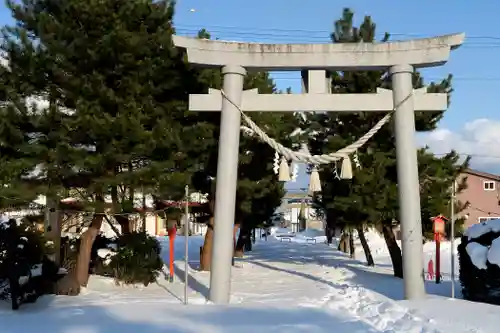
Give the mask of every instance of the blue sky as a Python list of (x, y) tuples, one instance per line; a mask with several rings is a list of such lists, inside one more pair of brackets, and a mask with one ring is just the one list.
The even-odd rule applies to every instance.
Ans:
[[(494, 27), (498, 26), (498, 14), (500, 10), (500, 1), (484, 0), (479, 2), (446, 0), (438, 1), (423, 0), (417, 1), (385, 0), (379, 1), (367, 0), (345, 1), (319, 0), (304, 1), (292, 0), (255, 0), (251, 1), (233, 0), (178, 0), (175, 24), (180, 34), (193, 35), (199, 28), (206, 28), (217, 38), (230, 40), (271, 42), (327, 42), (334, 22), (341, 14), (343, 7), (348, 7), (354, 10), (357, 23), (367, 14), (377, 23), (378, 34), (389, 32), (394, 34), (393, 39), (403, 39), (432, 36), (457, 32), (465, 32), (468, 38), (461, 48), (453, 52), (449, 63), (442, 67), (423, 71), (426, 78), (439, 79), (451, 72), (455, 77), (452, 103), (441, 124), (442, 131), (424, 140), (437, 152), (445, 152), (451, 148), (467, 153), (480, 151), (484, 155), (500, 155), (500, 118), (497, 114), (500, 92), (500, 68), (497, 63), (500, 58), (500, 35)], [(298, 74), (288, 73), (279, 73), (275, 75), (278, 86), (283, 89), (289, 86), (298, 92), (300, 82)], [(478, 159), (476, 164), (480, 166), (483, 160), (484, 168), (494, 170), (499, 159)], [(4, 6), (0, 12), (1, 24), (11, 23), (10, 13)], [(302, 176), (300, 182), (290, 186), (295, 187), (305, 187), (308, 180)], [(485, 138), (476, 133), (489, 133)], [(466, 146), (470, 151), (460, 150)]]

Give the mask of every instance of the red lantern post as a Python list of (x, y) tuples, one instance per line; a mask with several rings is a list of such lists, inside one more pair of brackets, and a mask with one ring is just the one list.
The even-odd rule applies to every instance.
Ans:
[(433, 224), (434, 238), (436, 246), (436, 264), (435, 262), (436, 267), (435, 271), (436, 283), (440, 284), (441, 280), (440, 267), (440, 242), (442, 238), (445, 233), (445, 223), (448, 219), (442, 215), (440, 215), (432, 218)]

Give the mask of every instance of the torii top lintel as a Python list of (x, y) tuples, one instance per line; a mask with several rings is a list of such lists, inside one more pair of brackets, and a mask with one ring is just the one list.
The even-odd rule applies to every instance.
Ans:
[(235, 65), (242, 66), (248, 69), (265, 70), (286, 70), (295, 71), (305, 69), (358, 70), (372, 70), (385, 69), (391, 66), (401, 64), (412, 65), (417, 68), (439, 66), (447, 62), (451, 50), (460, 46), (465, 38), (465, 33), (459, 33), (429, 38), (381, 43), (354, 43), (320, 44), (269, 44), (233, 42), (191, 38), (179, 36), (172, 36), (175, 46), (187, 49), (188, 60), (190, 63), (208, 67), (219, 67), (229, 65)]

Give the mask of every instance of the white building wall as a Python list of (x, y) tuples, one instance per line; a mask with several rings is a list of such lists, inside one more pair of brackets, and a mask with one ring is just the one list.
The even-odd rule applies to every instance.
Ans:
[(152, 236), (156, 236), (156, 216), (154, 215), (148, 214), (146, 217), (146, 233)]

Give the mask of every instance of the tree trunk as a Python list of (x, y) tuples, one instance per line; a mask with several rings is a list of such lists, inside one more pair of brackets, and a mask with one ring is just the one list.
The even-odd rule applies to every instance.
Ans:
[(355, 259), (355, 250), (353, 234), (352, 230), (350, 231), (349, 232), (349, 250), (350, 258)]
[(204, 243), (202, 247), (200, 262), (200, 270), (203, 271), (210, 271), (211, 258), (212, 256), (213, 238), (214, 218), (213, 216), (209, 218), (209, 221), (207, 225), (207, 231), (205, 235)]
[(235, 223), (233, 227), (233, 241), (232, 258), (232, 266), (236, 265), (235, 264), (235, 258), (236, 240), (236, 234), (237, 234), (240, 227), (240, 223)]
[(399, 246), (396, 241), (396, 238), (392, 229), (391, 225), (383, 225), (382, 228), (383, 234), (387, 247), (389, 251), (392, 263), (393, 264), (394, 276), (401, 278), (403, 278), (403, 273), (402, 254), (401, 250)]
[[(234, 246), (233, 257), (243, 257), (244, 252), (242, 249), (238, 249), (238, 242), (240, 239), (241, 235), (243, 231), (243, 228), (242, 228), (240, 223), (234, 225), (233, 234), (233, 244)], [(238, 232), (239, 229), (240, 231), (238, 238), (239, 239), (236, 239), (236, 235)]]
[(130, 221), (128, 217), (128, 215), (120, 215), (119, 212), (121, 212), (122, 208), (120, 204), (120, 200), (118, 194), (118, 188), (117, 186), (113, 186), (112, 188), (111, 186), (111, 196), (114, 213), (116, 213), (114, 216), (115, 219), (119, 224), (121, 228), (121, 234), (127, 234), (131, 233), (132, 230)]
[(327, 225), (326, 224), (325, 232), (327, 239), (327, 244), (332, 244), (335, 234), (335, 230), (334, 230)]
[[(147, 210), (146, 201), (146, 197), (144, 193), (144, 189), (143, 185), (141, 189), (142, 203), (142, 226), (141, 231), (144, 233), (148, 232), (147, 231), (146, 211)], [(187, 223), (186, 223), (187, 225), (189, 224)]]
[(249, 236), (249, 233), (245, 226), (244, 222), (242, 226), (241, 226), (239, 235), (237, 240), (236, 243), (234, 256), (237, 257), (243, 257), (245, 249), (245, 246), (246, 240)]
[(244, 248), (245, 242), (245, 237), (246, 239), (248, 233), (247, 232), (245, 226), (245, 224), (241, 225), (241, 224), (237, 226), (240, 230), (240, 235), (239, 233), (238, 238), (236, 241), (236, 236), (237, 230), (235, 224), (235, 230), (234, 234), (235, 238), (234, 251), (234, 257), (237, 258), (242, 258), (245, 253), (245, 246)]
[(121, 234), (120, 232), (112, 222), (108, 216), (104, 216), (105, 219), (107, 223), (113, 231), (118, 238)]
[(89, 265), (91, 258), (91, 252), (93, 244), (101, 228), (104, 215), (102, 214), (94, 214), (93, 219), (88, 229), (82, 234), (81, 239), (79, 253), (77, 258), (76, 269), (76, 276), (77, 280), (81, 286), (87, 286), (88, 281), (89, 277)]
[(80, 245), (75, 268), (74, 271), (69, 272), (66, 276), (59, 281), (56, 293), (60, 295), (78, 295), (80, 292), (80, 288), (87, 285), (89, 277), (89, 266), (91, 258), (91, 252), (93, 243), (101, 228), (104, 215), (101, 213), (95, 213), (91, 223), (86, 231), (80, 236)]
[(348, 248), (347, 244), (348, 240), (348, 236), (347, 233), (343, 232), (340, 239), (338, 249), (340, 251), (346, 253), (348, 252)]
[(116, 214), (114, 217), (119, 224), (121, 228), (121, 233), (122, 235), (131, 233), (132, 231), (131, 224), (128, 215), (121, 215)]
[(336, 223), (334, 214), (331, 210), (327, 210), (326, 217), (326, 226), (325, 230), (327, 239), (327, 243), (330, 244), (332, 243), (335, 236)]
[(366, 257), (368, 267), (369, 266), (374, 266), (374, 262), (369, 245), (365, 236), (363, 226), (357, 228), (357, 230), (360, 240), (362, 247)]
[(234, 256), (239, 258), (243, 257), (245, 248), (245, 236), (243, 230), (240, 230), (240, 233), (236, 243), (235, 249)]
[[(252, 251), (253, 245), (252, 245), (254, 241), (252, 234), (252, 232), (250, 232), (249, 235), (250, 236), (246, 238), (244, 246), (244, 250), (247, 252), (248, 252)], [(253, 230), (255, 230), (254, 228)]]

